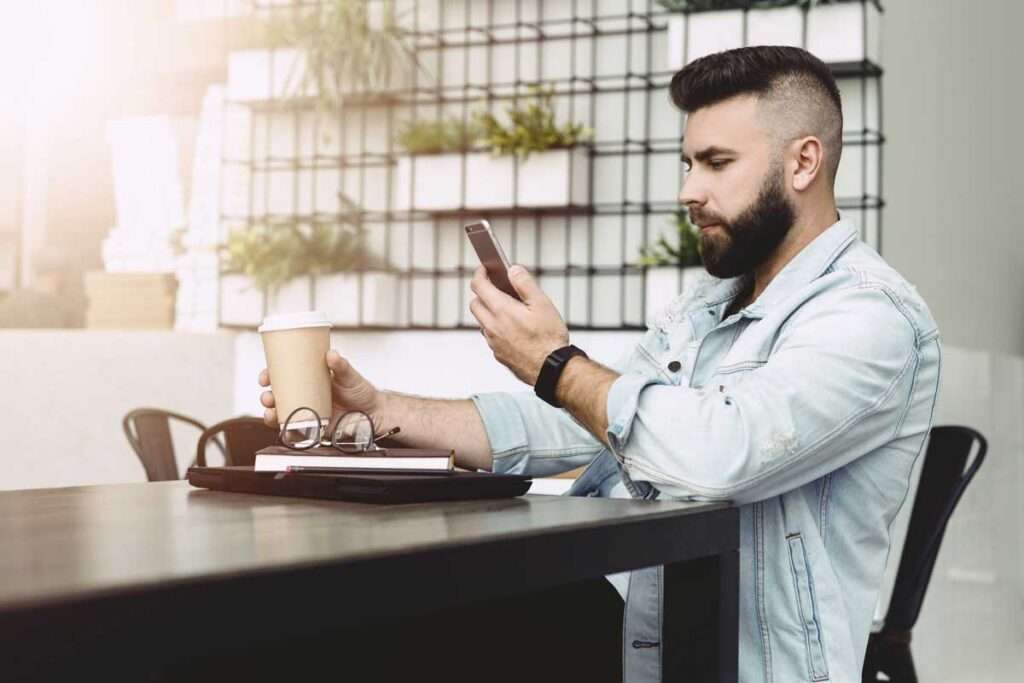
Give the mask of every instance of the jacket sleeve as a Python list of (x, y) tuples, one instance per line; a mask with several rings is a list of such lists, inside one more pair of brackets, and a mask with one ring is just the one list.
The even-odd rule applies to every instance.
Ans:
[(639, 373), (625, 373), (614, 383), (607, 399), (609, 444), (631, 478), (651, 482), (665, 494), (678, 497), (744, 503), (764, 499), (798, 487), (844, 465), (888, 442), (897, 431), (908, 404), (919, 358), (916, 330), (882, 289), (862, 284), (814, 299), (798, 309), (780, 329), (771, 352), (764, 364), (744, 372), (714, 376), (703, 388), (657, 384), (654, 379)]

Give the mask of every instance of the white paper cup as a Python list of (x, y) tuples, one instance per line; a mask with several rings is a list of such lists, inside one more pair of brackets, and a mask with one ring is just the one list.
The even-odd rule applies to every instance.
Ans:
[(311, 408), (319, 414), (322, 420), (330, 420), (332, 408), (330, 374), (325, 358), (330, 345), (330, 321), (319, 310), (270, 316), (265, 319), (259, 330), (262, 340), (279, 422), (283, 423), (293, 411), (299, 408)]

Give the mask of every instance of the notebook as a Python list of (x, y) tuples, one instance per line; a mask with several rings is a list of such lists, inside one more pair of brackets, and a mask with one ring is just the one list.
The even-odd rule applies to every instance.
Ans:
[(334, 448), (316, 448), (298, 451), (279, 446), (271, 446), (257, 451), (253, 468), (259, 472), (324, 472), (349, 471), (401, 471), (411, 473), (442, 473), (454, 471), (454, 450), (399, 448), (378, 449), (359, 453), (346, 453)]
[(291, 472), (256, 472), (252, 466), (200, 467), (189, 467), (186, 477), (194, 487), (229, 492), (388, 504), (503, 498), (510, 498), (525, 494), (533, 481), (529, 476), (483, 472), (455, 471), (443, 474), (415, 474), (403, 472), (323, 473)]

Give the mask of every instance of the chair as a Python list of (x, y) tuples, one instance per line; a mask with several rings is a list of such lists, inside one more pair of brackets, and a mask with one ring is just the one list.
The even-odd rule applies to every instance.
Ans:
[(266, 425), (260, 417), (238, 417), (222, 421), (204, 430), (197, 445), (196, 464), (205, 465), (205, 455), (207, 444), (212, 439), (220, 447), (219, 435), (223, 434), (226, 447), (221, 447), (227, 465), (254, 465), (256, 451), (277, 443), (278, 431)]
[[(173, 420), (190, 425), (202, 432), (206, 429), (205, 425), (190, 417), (160, 409), (150, 408), (141, 408), (130, 411), (123, 419), (122, 424), (129, 443), (141, 461), (149, 481), (163, 481), (180, 479), (169, 423)], [(218, 446), (223, 450), (223, 446), (218, 442)]]
[[(987, 442), (981, 434), (971, 428), (958, 426), (937, 426), (931, 431), (904, 546), (889, 607), (881, 631), (870, 635), (862, 675), (862, 683), (875, 683), (880, 673), (885, 674), (892, 683), (916, 683), (917, 678), (910, 650), (911, 630), (917, 620), (947, 524), (964, 491), (982, 464), (987, 450)], [(968, 461), (977, 444), (976, 454), (968, 467)]]

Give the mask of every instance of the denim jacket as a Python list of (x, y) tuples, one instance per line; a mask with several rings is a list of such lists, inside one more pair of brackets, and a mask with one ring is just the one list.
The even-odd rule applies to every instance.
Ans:
[[(496, 471), (549, 475), (590, 464), (569, 493), (576, 495), (607, 495), (620, 480), (633, 497), (733, 502), (741, 517), (739, 679), (745, 682), (858, 681), (889, 546), (889, 528), (907, 493), (910, 474), (930, 427), (939, 379), (940, 348), (936, 324), (916, 290), (856, 236), (855, 228), (842, 219), (799, 252), (751, 305), (725, 318), (725, 311), (744, 286), (743, 278), (720, 280), (708, 276), (672, 301), (635, 347), (613, 368), (620, 373), (607, 396), (608, 449), (567, 413), (544, 404), (530, 392), (482, 394), (473, 397), (488, 432)], [(624, 677), (628, 682), (661, 680), (661, 647), (630, 648), (632, 641), (660, 642), (660, 567), (631, 572), (624, 625)]]

